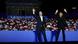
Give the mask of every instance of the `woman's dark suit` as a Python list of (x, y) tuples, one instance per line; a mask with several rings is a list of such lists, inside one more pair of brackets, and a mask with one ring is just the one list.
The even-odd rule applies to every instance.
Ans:
[(65, 12), (64, 11), (60, 11), (63, 12), (63, 16), (61, 17), (60, 18), (58, 13), (60, 12), (58, 12), (56, 16), (55, 14), (55, 18), (57, 21), (57, 25), (58, 29), (56, 33), (56, 40), (55, 40), (57, 43), (61, 30), (62, 30), (63, 41), (65, 41), (65, 27), (67, 27), (67, 25), (65, 21), (66, 17)]

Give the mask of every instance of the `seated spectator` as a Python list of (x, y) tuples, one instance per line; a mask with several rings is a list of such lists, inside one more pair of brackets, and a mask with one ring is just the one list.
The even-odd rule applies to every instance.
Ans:
[(24, 30), (29, 30), (29, 29), (28, 25), (24, 25)]
[(17, 31), (16, 27), (13, 27), (13, 31)]
[(0, 24), (0, 30), (3, 30), (3, 25)]
[(5, 30), (8, 30), (9, 28), (8, 24), (7, 26), (6, 24), (4, 27)]
[(21, 26), (19, 28), (20, 31), (24, 30), (24, 28), (25, 27)]
[(54, 31), (58, 29), (56, 21), (55, 21), (53, 22), (52, 23), (52, 27), (51, 25), (52, 31)]
[(78, 29), (78, 18), (76, 21), (76, 29)]
[(64, 28), (66, 29), (64, 30), (69, 31), (69, 28), (67, 27)]
[(36, 25), (33, 25), (33, 29), (34, 27), (33, 31), (37, 30), (36, 29)]
[(11, 31), (12, 30), (12, 26), (9, 26), (9, 29), (7, 30)]

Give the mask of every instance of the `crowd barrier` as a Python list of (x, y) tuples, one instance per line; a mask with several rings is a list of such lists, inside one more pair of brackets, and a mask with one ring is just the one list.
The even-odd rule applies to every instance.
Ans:
[[(0, 31), (0, 42), (35, 42), (35, 35), (33, 31)], [(76, 31), (65, 31), (66, 39), (66, 41), (78, 41), (78, 30)], [(50, 41), (51, 35), (51, 31), (46, 31), (47, 39), (49, 43)], [(60, 32), (59, 40), (57, 41), (62, 41), (62, 32)], [(55, 37), (54, 36), (53, 41), (55, 41)], [(44, 41), (44, 40), (43, 39), (43, 41)]]

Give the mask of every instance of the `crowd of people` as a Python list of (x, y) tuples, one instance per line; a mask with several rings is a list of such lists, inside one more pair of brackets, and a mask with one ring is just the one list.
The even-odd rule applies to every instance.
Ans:
[[(37, 23), (35, 18), (14, 18), (16, 19), (8, 18), (0, 18), (0, 30), (11, 30), (9, 31), (13, 30), (11, 31), (18, 30), (25, 30), (23, 31), (28, 30), (35, 30), (36, 29), (36, 25)], [(64, 28), (66, 29), (64, 30), (70, 31), (74, 31), (78, 29), (78, 19), (69, 19), (67, 20), (66, 21), (66, 22), (68, 26)], [(57, 25), (57, 21), (53, 19), (50, 19), (50, 20), (46, 22), (46, 25), (45, 30), (52, 30), (53, 31), (58, 29)]]
[[(67, 23), (67, 27), (65, 27), (65, 30), (68, 31), (76, 31), (78, 28), (78, 19), (69, 19), (64, 21)], [(57, 30), (58, 29), (57, 24), (58, 21), (56, 20), (52, 20), (54, 19), (51, 20), (45, 24), (48, 24), (46, 25), (48, 29)]]
[(0, 18), (0, 30), (32, 30), (36, 28), (36, 22), (34, 18), (32, 19), (28, 18), (24, 19), (24, 18), (19, 19), (21, 18), (12, 19), (4, 18)]
[(67, 31), (68, 30), (69, 30), (73, 31), (78, 29), (78, 19), (68, 19), (70, 20), (66, 20), (66, 22), (68, 26), (69, 27), (65, 27)]

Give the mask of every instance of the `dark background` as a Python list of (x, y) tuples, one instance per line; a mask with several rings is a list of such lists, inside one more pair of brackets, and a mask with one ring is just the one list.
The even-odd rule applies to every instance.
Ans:
[[(70, 18), (78, 18), (77, 15), (78, 17), (78, 8), (76, 9), (72, 9), (72, 7), (78, 7), (78, 0), (40, 0), (41, 2), (41, 6), (40, 7), (41, 9), (44, 13), (46, 15), (51, 17), (52, 15), (53, 13), (54, 15), (55, 10), (58, 9), (59, 9), (59, 10), (64, 8), (67, 9), (67, 17)], [(48, 14), (49, 15), (47, 15), (47, 14)]]
[[(44, 10), (52, 8), (52, 9), (63, 8), (70, 8), (74, 6), (78, 6), (78, 0), (38, 0), (41, 2), (41, 6), (40, 7), (44, 9)], [(0, 12), (5, 12), (6, 8), (5, 10), (6, 6), (6, 2), (5, 4), (6, 0), (0, 0)]]
[(0, 17), (7, 17), (6, 12), (6, 5), (5, 1), (7, 0), (0, 0)]
[(6, 4), (5, 1), (7, 0), (0, 0), (0, 13), (6, 12)]
[[(72, 13), (74, 12), (72, 11), (77, 11), (75, 12), (74, 13), (74, 14), (78, 14), (78, 9), (75, 10), (70, 9), (75, 6), (76, 7), (78, 7), (78, 0), (39, 0), (41, 3), (40, 7), (41, 9), (45, 14), (45, 15), (49, 14), (50, 16), (50, 12), (52, 15), (54, 13), (56, 9), (66, 8), (68, 12), (69, 13), (67, 14), (72, 14), (72, 17), (74, 15)], [(6, 2), (5, 4), (6, 0), (0, 0), (0, 16), (4, 16), (3, 15), (7, 16), (6, 13)], [(78, 16), (76, 15), (75, 15), (76, 17)], [(32, 2), (31, 0), (30, 2)], [(71, 15), (68, 15), (70, 16), (71, 16)], [(19, 1), (20, 0), (18, 0), (18, 1)], [(25, 0), (25, 1), (26, 1), (27, 0)], [(29, 2), (29, 1), (28, 0), (28, 2)], [(52, 12), (51, 13), (51, 11), (52, 11)]]
[(61, 8), (69, 8), (73, 6), (77, 6), (78, 4), (78, 0), (40, 0), (42, 3), (42, 7), (45, 8), (43, 7), (48, 8), (54, 8), (52, 9)]

